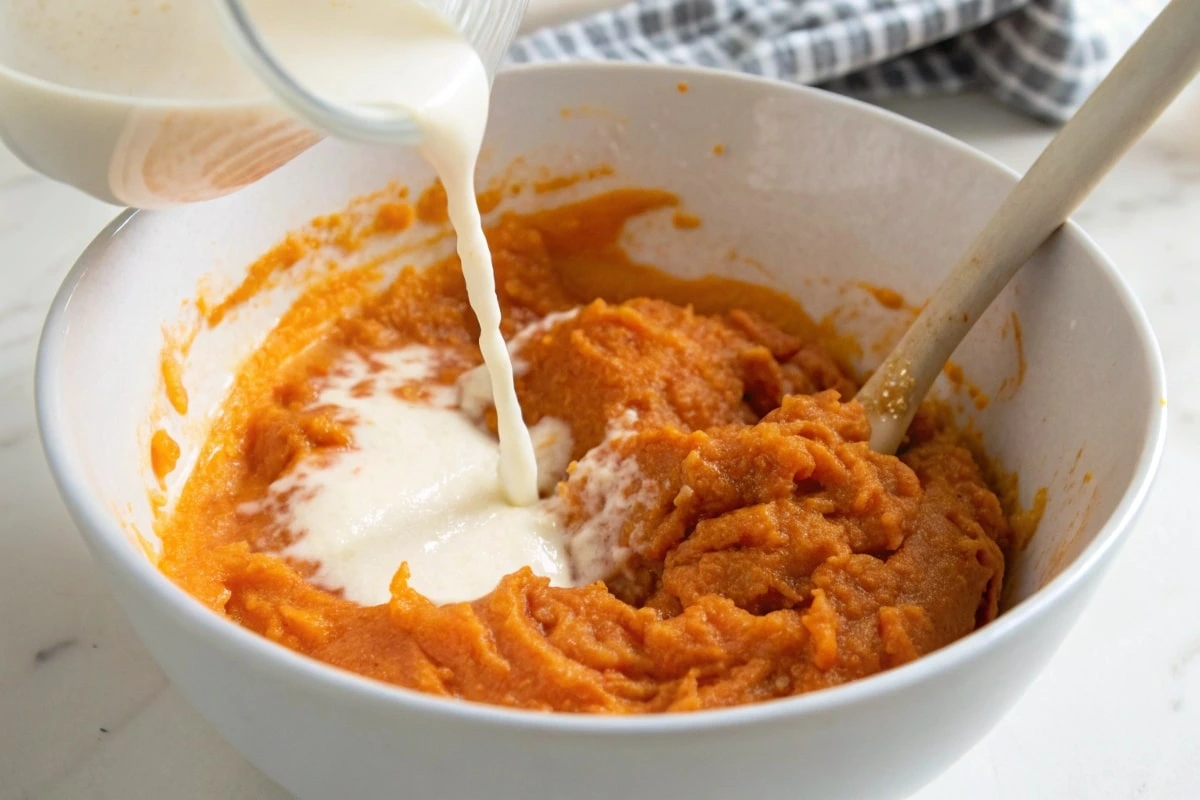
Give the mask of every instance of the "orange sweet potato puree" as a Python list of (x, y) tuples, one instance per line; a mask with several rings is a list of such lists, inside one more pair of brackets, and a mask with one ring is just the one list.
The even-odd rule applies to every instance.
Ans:
[[(341, 668), (433, 694), (516, 707), (573, 712), (659, 712), (711, 708), (767, 700), (840, 684), (911, 661), (963, 636), (995, 617), (1013, 532), (964, 437), (940, 414), (923, 408), (899, 457), (871, 452), (867, 419), (850, 397), (857, 385), (797, 303), (762, 287), (714, 278), (686, 282), (630, 260), (616, 243), (627, 219), (677, 204), (665, 191), (620, 190), (526, 217), (508, 213), (488, 232), (507, 338), (551, 313), (582, 306), (580, 312), (549, 327), (524, 347), (518, 389), (528, 424), (553, 415), (571, 426), (575, 459), (600, 446), (637, 463), (638, 477), (618, 541), (630, 557), (605, 583), (555, 589), (526, 569), (505, 577), (491, 593), (473, 602), (436, 606), (407, 585), (407, 568), (399, 565), (387, 604), (365, 608), (307, 581), (318, 565), (288, 561), (278, 554), (292, 535), (237, 507), (260, 498), (304, 455), (353, 447), (355, 430), (313, 402), (338, 355), (350, 349), (364, 354), (421, 343), (448, 354), (433, 383), (449, 384), (480, 360), (475, 323), (456, 258), (419, 271), (409, 268), (376, 293), (374, 268), (323, 274), (244, 365), (172, 510), (160, 518), (161, 570), (215, 611), (281, 644)], [(568, 532), (590, 515), (585, 475), (564, 476), (557, 490)], [(438, 192), (422, 192), (413, 209), (388, 208), (388, 220), (440, 219)], [(632, 408), (637, 416), (629, 437), (605, 441), (607, 424)], [(293, 238), (260, 271), (293, 261)]]

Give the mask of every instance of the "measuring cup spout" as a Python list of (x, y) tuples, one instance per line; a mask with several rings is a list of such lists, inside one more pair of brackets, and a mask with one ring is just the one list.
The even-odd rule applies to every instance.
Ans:
[[(326, 134), (348, 140), (381, 144), (420, 144), (420, 128), (403, 108), (338, 102), (319, 93), (294, 73), (274, 49), (256, 22), (253, 0), (214, 0), (233, 48), (283, 105), (295, 114)], [(443, 0), (434, 4), (435, 10), (458, 30), (477, 51), (490, 79), (517, 31), (528, 6), (528, 0)]]

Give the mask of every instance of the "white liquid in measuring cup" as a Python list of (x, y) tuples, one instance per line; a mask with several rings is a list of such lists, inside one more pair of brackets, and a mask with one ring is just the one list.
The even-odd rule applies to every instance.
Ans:
[(416, 120), (422, 134), (422, 151), (443, 181), (471, 306), (481, 326), (480, 344), (492, 388), (500, 439), (500, 475), (505, 495), (515, 505), (530, 505), (538, 499), (537, 466), (534, 447), (516, 397), (511, 359), (500, 331), (500, 315), (492, 264), (475, 197), (474, 172), (487, 121), (490, 86), (486, 70), (475, 50), (453, 27), (434, 12), (409, 0), (356, 0), (352, 2), (320, 2), (303, 5), (306, 13), (298, 13), (295, 0), (250, 0), (245, 4), (266, 43), (295, 79), (316, 94), (341, 106), (395, 107)]
[(218, 17), (207, 0), (6, 0), (0, 15), (0, 63), (27, 76), (74, 89), (139, 100), (223, 101), (267, 98), (264, 88), (226, 46)]
[(283, 164), (318, 141), (321, 137), (282, 110), (248, 68), (227, 47), (218, 16), (207, 0), (10, 0), (0, 5), (0, 136), (29, 166), (110, 202), (152, 209), (218, 197), (249, 184)]

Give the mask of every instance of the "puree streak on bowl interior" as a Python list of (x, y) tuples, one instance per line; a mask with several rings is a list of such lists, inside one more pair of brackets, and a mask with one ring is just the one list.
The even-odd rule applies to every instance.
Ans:
[[(495, 412), (487, 398), (474, 320), (457, 258), (405, 270), (380, 289), (378, 263), (339, 272), (316, 271), (305, 292), (244, 366), (174, 504), (159, 515), (163, 572), (209, 606), (268, 638), (337, 666), (429, 693), (521, 707), (584, 712), (649, 712), (725, 706), (787, 696), (860, 678), (910, 661), (959, 638), (996, 617), (1007, 555), (1019, 545), (973, 441), (934, 403), (923, 407), (899, 458), (871, 452), (863, 410), (848, 398), (858, 385), (829, 340), (794, 301), (763, 287), (720, 278), (684, 280), (631, 260), (619, 244), (626, 221), (661, 211), (667, 226), (679, 201), (665, 191), (625, 188), (529, 214), (502, 213), (488, 232), (502, 317), (524, 418), (539, 438), (542, 499), (517, 523), (492, 526), (474, 515), (471, 474), (496, 461)], [(410, 205), (395, 191), (345, 219), (324, 217), (289, 241), (341, 242), (348, 251), (381, 233), (444, 217), (436, 185)], [(485, 558), (460, 563), (464, 553), (494, 535)], [(454, 535), (436, 533), (449, 520)]]

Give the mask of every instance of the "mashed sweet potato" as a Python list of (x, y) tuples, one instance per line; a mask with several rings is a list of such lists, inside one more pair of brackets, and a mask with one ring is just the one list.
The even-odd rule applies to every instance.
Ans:
[(433, 384), (449, 385), (480, 361), (473, 318), (456, 260), (402, 274), (375, 296), (351, 275), (325, 277), (245, 366), (180, 497), (159, 523), (162, 571), (216, 611), (281, 644), (345, 669), (428, 693), (517, 707), (574, 712), (660, 712), (719, 707), (777, 698), (851, 681), (910, 661), (960, 638), (995, 617), (1012, 535), (1001, 506), (957, 432), (940, 414), (921, 413), (899, 458), (871, 452), (864, 413), (850, 401), (855, 384), (796, 305), (778, 295), (727, 280), (680, 281), (629, 262), (614, 247), (622, 223), (633, 214), (675, 203), (666, 193), (623, 191), (533, 216), (506, 216), (489, 233), (508, 338), (555, 312), (569, 311), (521, 344), (518, 390), (528, 424), (550, 415), (570, 426), (576, 464), (557, 489), (566, 530), (579, 535), (598, 514), (590, 466), (600, 460), (636, 467), (616, 522), (596, 542), (614, 554), (602, 583), (556, 589), (526, 569), (506, 576), (491, 593), (473, 602), (437, 606), (408, 586), (405, 567), (396, 572), (388, 604), (365, 608), (309, 582), (316, 565), (289, 561), (278, 554), (293, 535), (246, 509), (303, 456), (354, 446), (354, 426), (312, 403), (340, 352), (370, 353), (420, 343), (445, 354)]

